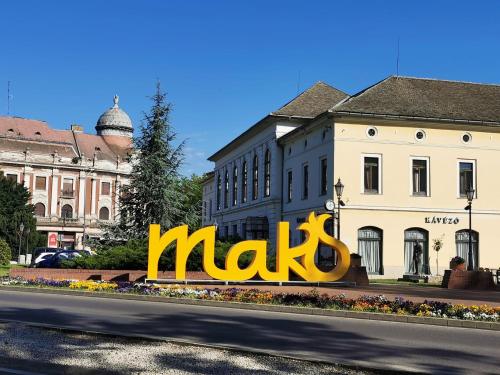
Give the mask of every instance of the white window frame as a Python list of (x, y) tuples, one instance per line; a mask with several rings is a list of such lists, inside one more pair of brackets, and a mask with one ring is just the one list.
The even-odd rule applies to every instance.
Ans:
[(16, 183), (20, 183), (20, 172), (15, 171), (17, 172), (6, 170), (4, 172), (4, 177), (7, 178), (7, 175), (16, 175)]
[[(285, 193), (286, 199), (286, 203), (291, 203), (293, 200), (293, 190), (294, 192), (293, 183), (293, 169), (291, 168), (286, 170), (286, 188)], [(291, 182), (290, 184), (289, 177), (289, 173), (291, 173)]]
[[(49, 176), (40, 174), (36, 174), (35, 176), (34, 174), (34, 179), (33, 183), (34, 191), (43, 192), (43, 191), (47, 192), (48, 188), (48, 184)], [(36, 189), (36, 178), (38, 177), (45, 177), (45, 188), (44, 190)]]
[[(418, 156), (410, 156), (409, 165), (409, 192), (410, 196), (415, 197), (430, 197), (430, 157)], [(413, 180), (413, 161), (416, 160), (422, 160), (426, 161), (426, 177), (427, 181), (426, 192), (424, 195), (415, 195), (414, 193)]]
[[(318, 158), (319, 162), (318, 165), (319, 173), (318, 171), (319, 178), (318, 195), (319, 197), (323, 197), (329, 194), (330, 189), (329, 188), (329, 175), (328, 171), (329, 167), (329, 160), (327, 155), (323, 154)], [(322, 193), (322, 161), (326, 159), (326, 177), (325, 175), (326, 181), (326, 192)]]
[[(310, 169), (309, 164), (308, 162), (304, 162), (303, 164), (302, 162), (302, 168), (301, 172), (302, 176), (301, 183), (301, 198), (302, 200), (306, 200), (309, 199), (310, 195)], [(307, 197), (305, 196), (304, 185), (305, 174), (304, 173), (304, 169), (307, 165), (308, 173), (308, 177), (307, 190), (308, 192)]]
[[(63, 175), (59, 178), (61, 178), (61, 190), (60, 194), (62, 195), (62, 191), (64, 190), (64, 180), (66, 180), (67, 179), (72, 181), (72, 185), (73, 193), (76, 194), (76, 177), (71, 175)], [(76, 196), (72, 197), (75, 198), (75, 197)]]
[[(381, 154), (362, 153), (360, 161), (360, 174), (361, 178), (360, 181), (360, 190), (362, 194), (371, 195), (383, 195), (382, 177), (383, 169), (382, 163), (383, 159)], [(377, 158), (379, 166), (378, 181), (378, 193), (369, 192), (365, 192), (364, 182), (364, 178), (365, 158), (369, 157)]]
[[(107, 180), (107, 179), (105, 180), (101, 180), (100, 183), (100, 196), (103, 197), (111, 197), (112, 195), (112, 180)], [(110, 185), (109, 194), (105, 195), (106, 194), (102, 194), (103, 189), (102, 188), (103, 183), (109, 183)]]
[(460, 163), (472, 163), (473, 167), (473, 187), (475, 191), (474, 196), (474, 198), (477, 198), (478, 193), (477, 188), (477, 161), (474, 159), (459, 159), (457, 160), (456, 169), (456, 175), (457, 183), (456, 181), (457, 191), (457, 198), (460, 199), (467, 199), (466, 196), (461, 196), (460, 193)]

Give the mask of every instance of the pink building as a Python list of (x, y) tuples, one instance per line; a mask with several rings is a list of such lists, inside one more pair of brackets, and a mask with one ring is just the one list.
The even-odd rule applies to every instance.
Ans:
[(96, 126), (96, 134), (84, 134), (82, 126), (72, 125), (69, 130), (57, 130), (50, 127), (47, 122), (16, 117), (0, 117), (0, 169), (6, 177), (23, 184), (31, 192), (31, 202), (34, 206), (38, 230), (48, 234), (48, 247), (74, 247), (79, 249), (83, 248), (83, 238), (98, 238), (102, 235), (101, 224), (116, 221), (119, 212), (118, 201), (121, 186), (127, 183), (131, 168), (130, 160), (133, 128), (130, 118), (118, 105), (118, 97), (115, 96), (113, 106), (99, 117)]

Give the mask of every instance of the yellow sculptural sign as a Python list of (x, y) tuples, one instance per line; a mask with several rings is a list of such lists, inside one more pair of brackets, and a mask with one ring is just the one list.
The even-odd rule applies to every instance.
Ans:
[[(178, 280), (186, 280), (186, 265), (187, 259), (193, 248), (199, 243), (203, 242), (203, 267), (205, 272), (214, 279), (222, 280), (237, 281), (249, 280), (258, 274), (262, 280), (271, 281), (289, 281), (289, 269), (306, 281), (313, 282), (329, 282), (341, 279), (347, 273), (350, 263), (350, 254), (346, 245), (342, 242), (327, 234), (324, 229), (324, 223), (331, 216), (324, 214), (317, 216), (311, 212), (307, 221), (301, 224), (298, 229), (305, 232), (306, 238), (302, 244), (294, 247), (289, 247), (289, 222), (279, 222), (277, 228), (276, 261), (276, 271), (269, 271), (266, 264), (267, 246), (267, 240), (248, 240), (242, 241), (232, 246), (227, 255), (224, 269), (218, 268), (214, 262), (216, 226), (210, 226), (200, 229), (188, 236), (188, 229), (187, 225), (176, 227), (161, 235), (159, 224), (150, 224), (148, 263), (148, 279), (156, 281), (158, 274), (158, 264), (161, 254), (170, 243), (177, 241), (176, 252), (175, 275)], [(337, 254), (337, 266), (329, 272), (323, 272), (317, 268), (314, 260), (317, 249), (320, 243), (330, 246)], [(246, 252), (254, 252), (254, 259), (248, 267), (241, 269), (238, 264), (239, 256)]]

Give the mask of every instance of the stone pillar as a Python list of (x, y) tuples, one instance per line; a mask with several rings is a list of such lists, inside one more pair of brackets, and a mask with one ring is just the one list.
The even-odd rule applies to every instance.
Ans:
[(91, 216), (94, 217), (95, 217), (96, 213), (96, 179), (94, 178), (92, 178), (92, 184), (91, 207)]
[(86, 181), (85, 173), (84, 171), (80, 171), (79, 180), (80, 178), (79, 184), (79, 188), (78, 197), (79, 197), (78, 201), (78, 205), (77, 212), (78, 218), (83, 218), (84, 216), (85, 199)]
[(59, 193), (58, 189), (59, 183), (59, 178), (61, 178), (55, 174), (59, 172), (56, 168), (53, 171), (52, 178), (51, 197), (51, 201), (49, 202), (50, 208), (50, 212), (51, 216), (57, 216), (57, 205), (59, 197)]

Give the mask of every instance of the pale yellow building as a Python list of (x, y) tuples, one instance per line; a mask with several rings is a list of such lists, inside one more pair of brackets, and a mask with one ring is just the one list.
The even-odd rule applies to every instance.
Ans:
[[(500, 173), (500, 86), (402, 77), (390, 77), (332, 107), (327, 115), (332, 121), (334, 144), (334, 181), (340, 178), (345, 186), (342, 197), (346, 204), (341, 211), (341, 239), (352, 251), (362, 254), (370, 273), (382, 277), (396, 277), (414, 273), (413, 252), (417, 241), (422, 248), (420, 274), (437, 274), (436, 260), (439, 255), (439, 273), (448, 268), (451, 257), (459, 255), (467, 260), (469, 231), (466, 191), (472, 186), (475, 190), (472, 212), (474, 267), (500, 267)], [(433, 248), (434, 239), (442, 239), (443, 246), (438, 255)]]

